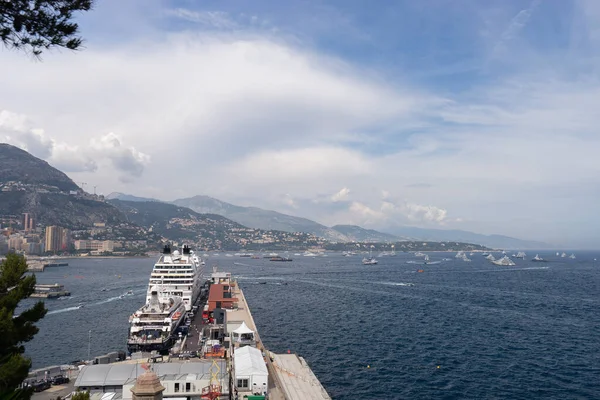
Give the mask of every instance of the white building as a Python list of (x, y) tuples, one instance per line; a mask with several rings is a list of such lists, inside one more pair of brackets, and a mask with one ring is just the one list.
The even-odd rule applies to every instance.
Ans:
[[(216, 360), (218, 368), (212, 364), (212, 360), (199, 360), (184, 363), (176, 362), (150, 364), (150, 367), (159, 378), (161, 383), (165, 388), (163, 395), (165, 399), (176, 398), (200, 399), (203, 391), (210, 386), (214, 374), (218, 379), (218, 383), (221, 387), (221, 392), (224, 397), (229, 394), (229, 378), (225, 360)], [(131, 389), (135, 384), (137, 377), (143, 374), (145, 370), (141, 364), (115, 363), (116, 364), (90, 365), (83, 367), (74, 384), (76, 390), (88, 391), (92, 394), (99, 393), (115, 393), (123, 399), (132, 399)]]
[(266, 395), (268, 387), (268, 371), (261, 351), (251, 346), (244, 346), (235, 350), (234, 354), (235, 378), (234, 382), (241, 399), (244, 394)]
[(114, 248), (114, 242), (110, 240), (101, 241), (99, 240), (77, 240), (74, 242), (75, 250), (87, 251), (106, 252), (113, 252)]

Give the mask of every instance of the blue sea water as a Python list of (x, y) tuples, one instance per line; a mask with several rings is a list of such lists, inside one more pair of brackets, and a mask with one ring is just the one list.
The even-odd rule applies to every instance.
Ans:
[[(451, 258), (436, 265), (420, 266), (408, 262), (418, 260), (412, 254), (402, 253), (394, 257), (382, 257), (376, 266), (362, 266), (360, 256), (295, 257), (291, 264), (232, 257), (209, 257), (206, 268), (216, 265), (235, 274), (245, 293), (264, 344), (275, 352), (293, 351), (303, 356), (334, 399), (585, 399), (600, 398), (600, 268), (600, 253), (579, 252), (575, 260), (558, 258), (549, 253), (540, 253), (549, 263), (535, 263), (528, 260), (516, 260), (517, 267), (499, 267), (488, 262), (479, 254), (472, 255), (472, 263), (454, 259), (452, 254), (431, 253), (431, 261)], [(128, 316), (143, 303), (153, 259), (69, 259), (69, 266), (49, 269), (37, 275), (40, 283), (63, 283), (73, 294), (71, 299), (46, 301), (49, 314), (39, 323), (40, 333), (25, 347), (36, 368), (87, 358), (89, 348), (92, 356), (125, 349)], [(120, 296), (131, 290), (133, 295)]]

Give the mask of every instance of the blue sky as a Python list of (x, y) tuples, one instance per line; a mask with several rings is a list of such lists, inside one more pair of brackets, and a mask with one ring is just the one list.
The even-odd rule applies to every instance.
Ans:
[[(600, 3), (592, 0), (477, 1), (457, 0), (402, 1), (120, 1), (106, 0), (78, 19), (87, 47), (81, 52), (52, 51), (39, 63), (11, 50), (0, 51), (0, 140), (19, 145), (64, 170), (77, 181), (94, 182), (103, 193), (118, 191), (170, 200), (202, 193), (237, 204), (253, 205), (311, 218), (326, 224), (351, 223), (388, 231), (403, 225), (504, 234), (572, 247), (597, 247), (600, 237), (597, 200), (600, 193), (600, 173), (597, 101), (599, 97)], [(190, 183), (164, 188), (154, 183), (189, 175)]]

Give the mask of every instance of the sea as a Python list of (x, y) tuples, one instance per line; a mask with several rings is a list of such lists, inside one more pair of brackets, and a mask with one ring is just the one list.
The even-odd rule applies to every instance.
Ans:
[[(552, 252), (538, 252), (547, 262), (531, 262), (532, 252), (525, 260), (513, 259), (517, 265), (508, 267), (491, 264), (479, 252), (470, 256), (471, 262), (456, 259), (453, 253), (429, 253), (431, 264), (423, 266), (422, 259), (410, 253), (380, 257), (377, 265), (365, 266), (361, 264), (362, 255), (347, 257), (331, 252), (319, 257), (292, 256), (293, 262), (271, 262), (267, 259), (254, 259), (212, 254), (206, 258), (206, 271), (214, 266), (233, 273), (244, 291), (264, 343), (271, 351), (296, 353), (304, 357), (333, 399), (600, 399), (600, 261), (600, 252), (576, 252), (576, 259), (560, 258)], [(128, 317), (144, 303), (148, 279), (155, 260), (151, 258), (68, 259), (69, 266), (49, 268), (37, 275), (38, 283), (61, 283), (72, 292), (72, 297), (45, 301), (49, 312), (38, 324), (40, 331), (26, 346), (26, 353), (32, 360), (34, 368), (60, 364), (126, 349)]]

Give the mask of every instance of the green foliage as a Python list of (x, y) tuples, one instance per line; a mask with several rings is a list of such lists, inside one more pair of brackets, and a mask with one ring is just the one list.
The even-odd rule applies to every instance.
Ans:
[(71, 400), (88, 400), (90, 399), (90, 395), (89, 391), (83, 392), (79, 391), (77, 392), (72, 395)]
[(43, 51), (55, 47), (61, 47), (73, 50), (80, 49), (83, 40), (78, 35), (78, 25), (72, 21), (74, 11), (90, 11), (94, 0), (0, 0), (0, 39), (7, 47), (28, 50), (35, 56), (39, 56)]
[(0, 265), (0, 399), (9, 398), (13, 399), (29, 398), (30, 391), (17, 389), (27, 376), (31, 363), (29, 359), (23, 356), (25, 350), (23, 344), (31, 340), (38, 331), (34, 323), (43, 318), (47, 311), (43, 302), (38, 302), (32, 307), (15, 316), (15, 311), (20, 301), (30, 296), (34, 290), (36, 279), (34, 275), (26, 275), (27, 265), (24, 256), (9, 253)]

